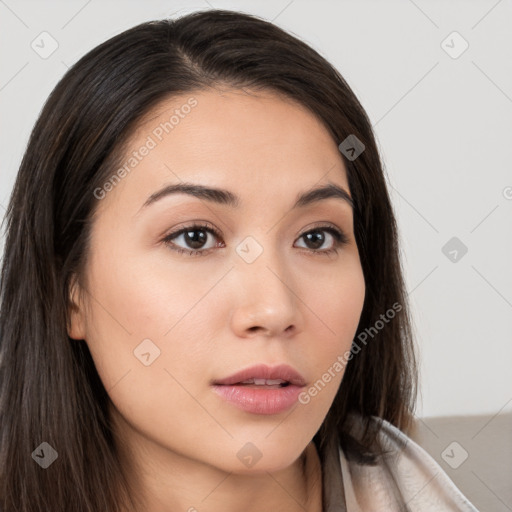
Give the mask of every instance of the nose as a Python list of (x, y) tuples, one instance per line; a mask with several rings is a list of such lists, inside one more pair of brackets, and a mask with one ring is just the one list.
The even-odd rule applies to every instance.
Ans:
[(231, 329), (240, 337), (255, 337), (259, 336), (287, 338), (296, 334), (302, 329), (301, 301), (294, 291), (294, 286), (292, 274), (283, 261), (274, 253), (266, 249), (253, 263), (247, 263), (242, 260), (238, 261), (230, 276), (235, 293), (233, 295), (233, 309), (231, 319)]

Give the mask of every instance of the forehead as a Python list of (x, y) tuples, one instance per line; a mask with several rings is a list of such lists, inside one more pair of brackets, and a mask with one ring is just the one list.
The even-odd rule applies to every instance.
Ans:
[(129, 176), (116, 186), (115, 194), (120, 194), (125, 189), (133, 196), (149, 195), (165, 184), (185, 181), (231, 189), (240, 197), (260, 202), (279, 201), (284, 192), (295, 197), (297, 192), (328, 181), (348, 189), (346, 171), (336, 143), (319, 118), (299, 103), (272, 91), (254, 91), (230, 89), (215, 89), (184, 94), (164, 100), (144, 116), (128, 142), (120, 162), (128, 171)]

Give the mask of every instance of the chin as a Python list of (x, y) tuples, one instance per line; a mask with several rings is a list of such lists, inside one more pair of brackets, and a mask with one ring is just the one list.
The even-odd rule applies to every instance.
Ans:
[(276, 436), (276, 442), (272, 442), (268, 440), (264, 443), (252, 442), (248, 441), (243, 443), (235, 442), (236, 446), (234, 450), (231, 448), (226, 450), (224, 454), (230, 453), (232, 455), (228, 457), (213, 457), (216, 466), (221, 467), (224, 471), (242, 475), (254, 475), (278, 472), (285, 469), (294, 464), (304, 451), (303, 445), (300, 441), (292, 442), (296, 437), (290, 435), (285, 446)]

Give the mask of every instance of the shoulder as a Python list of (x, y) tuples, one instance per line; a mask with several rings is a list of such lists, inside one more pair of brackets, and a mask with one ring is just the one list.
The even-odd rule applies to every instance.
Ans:
[[(377, 447), (370, 461), (366, 453), (359, 457), (353, 455), (354, 450), (339, 449), (343, 483), (349, 512), (384, 509), (389, 511), (408, 510), (422, 512), (446, 511), (455, 512), (479, 512), (455, 485), (437, 462), (422, 448), (398, 428), (381, 418), (370, 417), (371, 428), (377, 428)], [(350, 435), (355, 441), (355, 446), (363, 431), (363, 422), (361, 417), (352, 414)]]

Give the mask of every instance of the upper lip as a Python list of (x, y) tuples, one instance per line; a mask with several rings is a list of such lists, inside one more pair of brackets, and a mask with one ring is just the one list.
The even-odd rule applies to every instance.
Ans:
[(258, 364), (242, 370), (223, 379), (213, 381), (213, 384), (222, 385), (230, 385), (239, 383), (246, 380), (254, 378), (271, 380), (280, 379), (288, 382), (293, 385), (301, 386), (301, 387), (306, 385), (305, 380), (299, 372), (290, 366), (285, 364), (281, 364), (276, 366), (269, 366), (265, 364)]

